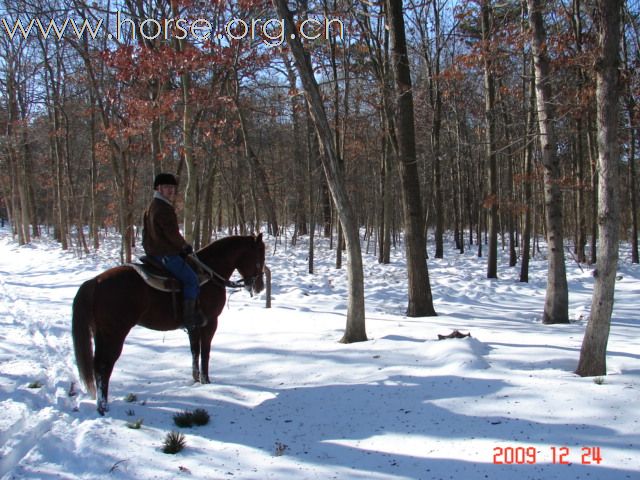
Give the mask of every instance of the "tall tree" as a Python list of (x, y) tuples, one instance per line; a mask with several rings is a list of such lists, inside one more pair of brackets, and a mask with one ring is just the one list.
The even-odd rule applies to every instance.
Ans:
[[(640, 254), (638, 242), (638, 193), (636, 167), (636, 145), (638, 128), (637, 119), (637, 110), (638, 106), (634, 94), (633, 87), (633, 83), (630, 78), (625, 84), (624, 102), (628, 119), (629, 131), (628, 183), (631, 219), (631, 231), (630, 235), (632, 263), (640, 263)], [(623, 50), (624, 72), (631, 72), (633, 62), (630, 58), (629, 45), (625, 35), (623, 35)], [(636, 50), (636, 63), (640, 58), (640, 52)], [(626, 11), (625, 19), (631, 17), (630, 12)], [(640, 43), (640, 38), (636, 35), (636, 44)]]
[(497, 278), (497, 243), (498, 221), (498, 179), (496, 151), (496, 94), (491, 47), (492, 38), (491, 27), (491, 0), (483, 0), (481, 7), (481, 21), (483, 48), (484, 66), (485, 108), (486, 153), (488, 161), (488, 196), (485, 202), (489, 209), (488, 225), (489, 229), (489, 238), (487, 272), (487, 278)]
[(33, 219), (33, 214), (29, 196), (29, 190), (30, 154), (26, 132), (28, 126), (24, 110), (20, 108), (20, 99), (27, 90), (27, 75), (26, 68), (29, 63), (27, 48), (27, 42), (23, 39), (14, 43), (3, 37), (3, 52), (0, 56), (0, 64), (3, 68), (0, 72), (0, 83), (4, 88), (4, 108), (6, 116), (3, 135), (5, 136), (2, 149), (8, 165), (9, 176), (9, 192), (10, 196), (7, 200), (7, 207), (11, 214), (12, 225), (20, 245), (31, 242), (30, 225)]
[(595, 278), (590, 317), (584, 337), (576, 373), (582, 376), (606, 375), (606, 352), (614, 300), (614, 293), (618, 256), (619, 234), (619, 178), (618, 173), (619, 161), (618, 132), (620, 85), (619, 67), (621, 10), (623, 5), (623, 0), (597, 0), (594, 20), (597, 26), (598, 44), (596, 64), (597, 138), (598, 145), (599, 201), (598, 207), (599, 243), (599, 253), (594, 274)]
[[(242, 104), (240, 96), (240, 79), (237, 65), (233, 65), (231, 96), (238, 116), (240, 133), (242, 137), (245, 158), (256, 184), (267, 217), (269, 233), (274, 236), (279, 236), (279, 230), (275, 207), (268, 182), (264, 167), (250, 144), (247, 116)], [(301, 158), (301, 154), (295, 158)]]
[(530, 257), (533, 208), (532, 204), (533, 194), (532, 190), (533, 174), (533, 162), (535, 130), (535, 90), (533, 68), (531, 68), (531, 73), (528, 92), (529, 96), (528, 102), (529, 104), (527, 111), (525, 129), (524, 170), (524, 207), (525, 209), (523, 222), (522, 245), (522, 255), (520, 277), (520, 282), (528, 282), (528, 277)]
[(391, 59), (393, 67), (396, 93), (395, 115), (396, 123), (397, 159), (401, 185), (405, 235), (405, 244), (407, 263), (408, 287), (408, 300), (407, 315), (412, 317), (427, 316), (435, 316), (426, 259), (426, 240), (424, 224), (425, 220), (422, 207), (415, 143), (414, 111), (412, 85), (401, 0), (387, 0), (386, 5), (391, 41)]
[(532, 37), (532, 48), (534, 60), (536, 89), (537, 112), (544, 173), (544, 191), (548, 252), (548, 267), (547, 286), (543, 318), (544, 324), (568, 323), (568, 289), (566, 274), (563, 239), (563, 231), (562, 194), (560, 188), (561, 173), (560, 162), (557, 152), (554, 100), (552, 91), (549, 52), (543, 17), (543, 2), (539, 0), (528, 0), (529, 15)]
[[(198, 173), (194, 157), (193, 125), (194, 119), (191, 95), (191, 89), (192, 75), (188, 68), (183, 67), (179, 72), (180, 86), (182, 97), (182, 137), (183, 143), (182, 148), (184, 165), (186, 166), (187, 180), (184, 189), (184, 206), (183, 210), (185, 238), (192, 243), (196, 240), (194, 235), (196, 224), (198, 220), (197, 209), (197, 195)], [(175, 47), (177, 54), (186, 58), (190, 55), (189, 50), (193, 48), (185, 39), (175, 36)], [(181, 18), (182, 13), (179, 7), (178, 0), (171, 0), (171, 7), (174, 18)]]
[[(419, 50), (427, 69), (427, 82), (429, 106), (432, 114), (431, 125), (426, 127), (430, 129), (430, 139), (433, 169), (433, 196), (435, 223), (434, 237), (435, 243), (434, 258), (444, 258), (444, 225), (446, 210), (444, 200), (444, 193), (443, 180), (445, 167), (442, 144), (443, 110), (441, 68), (444, 45), (444, 36), (442, 32), (441, 19), (443, 12), (443, 6), (440, 0), (431, 0), (427, 2), (410, 0), (410, 7), (415, 14), (416, 19), (410, 27), (417, 31), (420, 43)], [(430, 10), (434, 13), (429, 16)]]
[[(362, 9), (362, 13), (354, 11), (354, 16), (361, 30), (361, 39), (367, 50), (370, 62), (362, 62), (370, 66), (373, 75), (377, 82), (379, 103), (378, 107), (380, 122), (384, 132), (380, 137), (380, 148), (379, 179), (378, 226), (379, 234), (378, 243), (379, 247), (378, 258), (379, 263), (389, 264), (392, 244), (391, 234), (394, 220), (393, 209), (393, 183), (394, 179), (393, 170), (396, 163), (392, 157), (395, 153), (392, 147), (396, 143), (395, 122), (392, 109), (393, 93), (391, 63), (389, 57), (389, 31), (384, 26), (384, 21), (372, 22), (372, 19), (383, 18), (385, 9), (384, 4), (371, 6), (364, 2), (359, 5)], [(356, 4), (351, 7), (355, 11)], [(376, 6), (380, 9), (375, 10)]]
[(272, 0), (285, 26), (285, 34), (306, 94), (313, 120), (324, 151), (321, 157), (322, 163), (332, 196), (338, 210), (340, 221), (344, 230), (346, 245), (349, 255), (348, 270), (348, 287), (349, 291), (346, 328), (341, 342), (348, 343), (367, 340), (365, 325), (364, 277), (359, 232), (356, 216), (347, 192), (340, 166), (340, 162), (318, 84), (314, 75), (310, 59), (293, 27), (295, 24), (292, 13), (288, 8), (286, 0)]

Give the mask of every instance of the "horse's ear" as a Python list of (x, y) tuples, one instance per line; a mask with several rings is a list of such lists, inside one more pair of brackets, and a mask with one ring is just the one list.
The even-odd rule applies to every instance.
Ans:
[(260, 232), (256, 238), (256, 243), (262, 242), (262, 231), (261, 234)]

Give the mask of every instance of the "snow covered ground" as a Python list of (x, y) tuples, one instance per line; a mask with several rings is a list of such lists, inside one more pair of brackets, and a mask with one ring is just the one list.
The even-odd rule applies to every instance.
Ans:
[[(407, 318), (403, 248), (395, 252), (391, 266), (378, 265), (373, 255), (365, 255), (368, 342), (346, 345), (338, 343), (345, 327), (346, 296), (345, 271), (335, 271), (326, 244), (319, 242), (315, 275), (306, 274), (306, 245), (303, 238), (295, 248), (268, 240), (268, 262), (273, 273), (273, 309), (264, 309), (264, 296), (250, 298), (246, 292), (233, 293), (223, 313), (212, 348), (210, 385), (193, 384), (187, 336), (181, 331), (163, 333), (136, 327), (128, 338), (111, 380), (111, 410), (105, 418), (96, 414), (94, 401), (78, 385), (70, 332), (71, 303), (80, 283), (117, 263), (117, 250), (109, 240), (100, 252), (80, 259), (44, 239), (19, 248), (5, 229), (0, 232), (0, 477), (50, 479), (284, 479), (639, 479), (640, 473), (640, 270), (622, 251), (608, 358), (608, 375), (599, 381), (574, 375), (590, 305), (593, 280), (590, 269), (568, 259), (571, 325), (543, 326), (540, 320), (545, 291), (546, 263), (540, 254), (532, 263), (529, 285), (518, 283), (518, 270), (500, 264), (500, 280), (485, 280), (486, 260), (448, 250), (444, 260), (428, 260), (438, 318)], [(202, 408), (211, 415), (209, 425), (181, 429), (173, 424), (174, 413)], [(184, 433), (187, 447), (175, 456), (161, 452), (165, 435), (172, 430)], [(438, 341), (437, 336), (455, 329), (471, 333), (472, 338)], [(126, 427), (141, 420), (140, 430)]]

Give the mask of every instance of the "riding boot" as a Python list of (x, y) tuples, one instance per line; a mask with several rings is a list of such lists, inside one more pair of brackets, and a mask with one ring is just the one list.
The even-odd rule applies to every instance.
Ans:
[(207, 319), (197, 307), (197, 303), (196, 299), (185, 299), (183, 306), (183, 325), (189, 332), (194, 330), (200, 327), (204, 327), (208, 321)]

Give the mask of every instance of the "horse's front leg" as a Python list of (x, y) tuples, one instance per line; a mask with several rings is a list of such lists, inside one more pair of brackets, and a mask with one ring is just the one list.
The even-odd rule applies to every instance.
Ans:
[(210, 349), (210, 344), (202, 346), (201, 364), (200, 379), (200, 384), (210, 384), (209, 374), (208, 369)]
[(194, 381), (197, 382), (201, 381), (200, 376), (199, 362), (200, 356), (200, 329), (196, 329), (196, 330), (189, 333), (189, 337), (190, 345), (192, 356), (192, 376)]
[(209, 377), (209, 362), (211, 346), (211, 343), (217, 327), (217, 318), (215, 318), (210, 326), (205, 327), (205, 329), (202, 333), (200, 340), (201, 360), (200, 379), (200, 383), (205, 384), (211, 383)]

